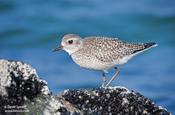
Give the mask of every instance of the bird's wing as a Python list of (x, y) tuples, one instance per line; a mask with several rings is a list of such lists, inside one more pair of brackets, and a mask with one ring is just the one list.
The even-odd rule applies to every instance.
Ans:
[(91, 52), (91, 55), (93, 55), (99, 60), (105, 62), (112, 62), (116, 60), (120, 59), (125, 56), (127, 55), (131, 55), (132, 54), (136, 51), (139, 50), (137, 51), (144, 49), (144, 45), (142, 44), (132, 44), (124, 42), (118, 39), (103, 37), (89, 37), (82, 40), (84, 41), (83, 44), (84, 48), (87, 48), (85, 49)]

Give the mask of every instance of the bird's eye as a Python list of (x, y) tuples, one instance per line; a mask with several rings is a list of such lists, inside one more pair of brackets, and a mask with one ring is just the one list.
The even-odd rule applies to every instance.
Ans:
[(73, 43), (73, 40), (69, 40), (68, 43), (71, 44)]

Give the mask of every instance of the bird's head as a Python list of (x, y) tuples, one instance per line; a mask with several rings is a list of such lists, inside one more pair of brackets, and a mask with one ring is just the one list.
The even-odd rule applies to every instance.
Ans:
[(73, 34), (67, 34), (63, 36), (61, 43), (61, 45), (53, 50), (54, 51), (65, 50), (67, 52), (71, 55), (73, 53), (77, 51), (81, 48), (82, 44), (82, 38), (80, 36)]

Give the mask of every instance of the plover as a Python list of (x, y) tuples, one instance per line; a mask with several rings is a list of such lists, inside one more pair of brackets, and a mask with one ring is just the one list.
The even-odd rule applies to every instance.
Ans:
[[(85, 37), (83, 40), (79, 35), (73, 34), (67, 34), (63, 36), (61, 43), (61, 45), (53, 50), (54, 51), (65, 50), (72, 58), (75, 63), (84, 68), (89, 69), (95, 70), (102, 71), (103, 80), (102, 87), (108, 87), (111, 83), (116, 77), (119, 73), (119, 68), (115, 66), (122, 64), (124, 64), (129, 60), (136, 55), (149, 49), (153, 47), (157, 46), (157, 44), (153, 42), (145, 43), (128, 43), (118, 39), (119, 38), (103, 37), (93, 37), (95, 36)], [(114, 67), (116, 71), (112, 77), (107, 83), (106, 75), (105, 75), (110, 68), (111, 68)]]

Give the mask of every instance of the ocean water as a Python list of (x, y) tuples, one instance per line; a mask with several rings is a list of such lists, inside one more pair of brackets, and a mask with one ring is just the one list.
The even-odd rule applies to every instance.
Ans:
[[(132, 42), (148, 42), (152, 41), (158, 43), (158, 47), (152, 49), (131, 59), (127, 64), (119, 66), (121, 71), (120, 75), (118, 77), (113, 83), (113, 85), (120, 85), (139, 92), (152, 100), (156, 103), (166, 108), (175, 115), (175, 6), (175, 0), (142, 0), (138, 1), (134, 0), (127, 0), (123, 1), (117, 0), (90, 0), (86, 1), (76, 0), (54, 0), (50, 1), (34, 0), (27, 1), (23, 0), (0, 0), (0, 59), (21, 60), (32, 65), (37, 71), (40, 77), (46, 80), (51, 91), (55, 94), (57, 94), (65, 89), (94, 88), (101, 86), (101, 72), (92, 71), (81, 68), (72, 61), (68, 54), (63, 51), (55, 53), (51, 51), (60, 43), (61, 38), (64, 34), (71, 33), (78, 34), (83, 37), (90, 36), (104, 36), (117, 37), (125, 41)], [(112, 68), (106, 76), (111, 76), (114, 72)]]

